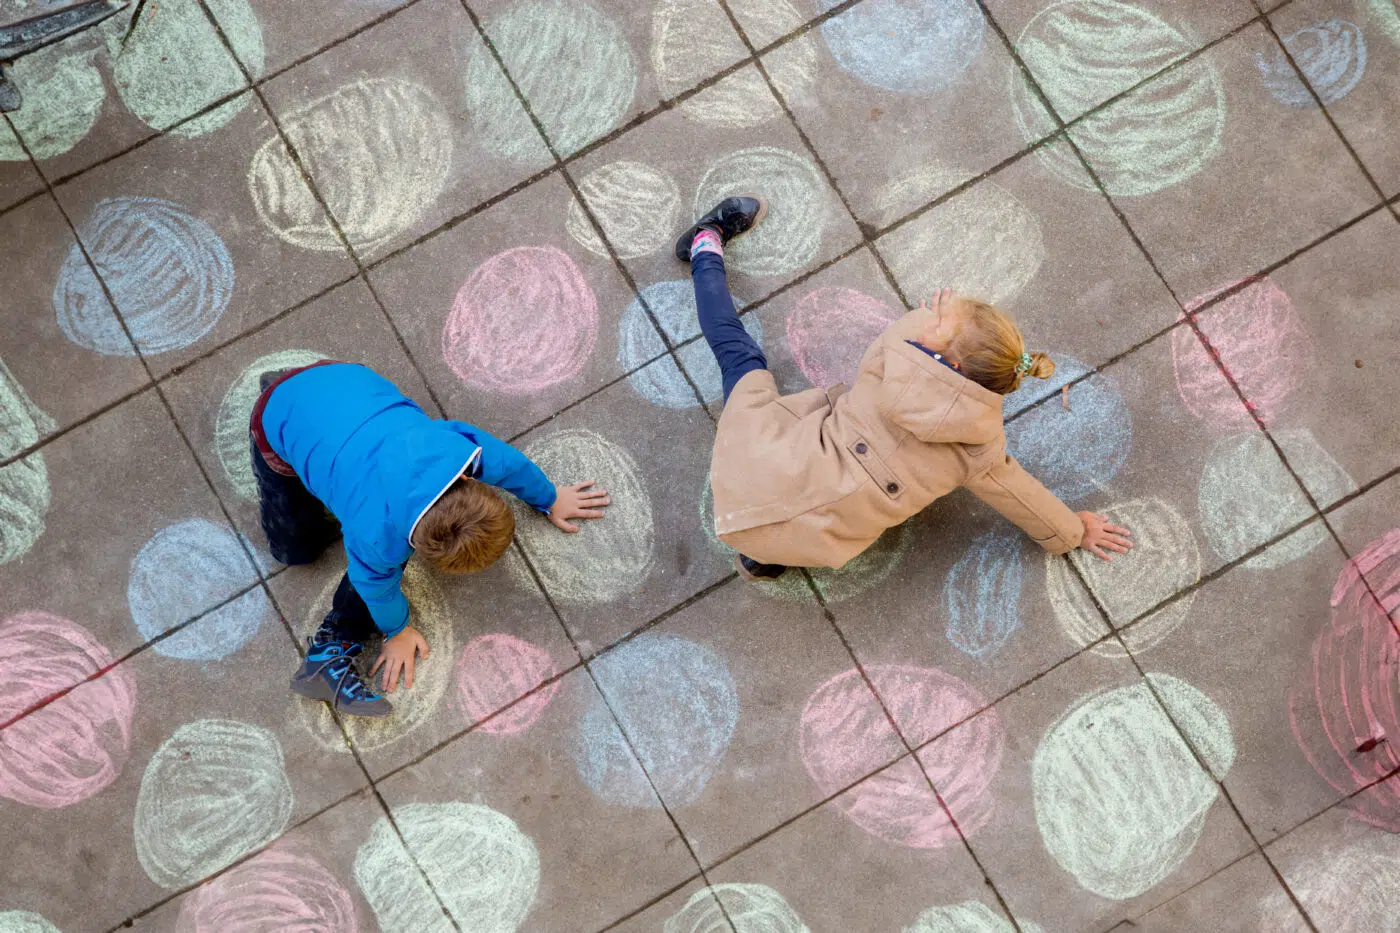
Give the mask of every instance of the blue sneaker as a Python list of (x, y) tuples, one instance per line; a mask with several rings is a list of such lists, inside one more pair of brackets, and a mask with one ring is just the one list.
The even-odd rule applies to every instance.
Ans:
[(335, 710), (351, 715), (378, 718), (388, 716), (393, 708), (390, 702), (367, 685), (354, 667), (353, 659), (364, 651), (364, 644), (339, 640), (321, 641), (308, 638), (308, 652), (302, 668), (293, 678), (290, 685), (293, 692), (312, 699), (329, 702)]

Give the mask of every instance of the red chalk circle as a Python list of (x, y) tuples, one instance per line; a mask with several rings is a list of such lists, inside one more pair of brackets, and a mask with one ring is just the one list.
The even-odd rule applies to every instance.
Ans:
[[(1300, 374), (1315, 355), (1314, 343), (1287, 294), (1269, 279), (1262, 278), (1201, 313), (1200, 326), (1248, 401), (1266, 425), (1273, 425), (1300, 381)], [(1253, 420), (1191, 327), (1179, 327), (1173, 332), (1172, 353), (1179, 394), (1188, 410), (1221, 432), (1254, 426)], [(1235, 282), (1198, 297), (1185, 307), (1191, 313), (1225, 290), (1241, 283)]]
[(478, 266), (458, 291), (442, 335), (442, 350), (447, 364), (464, 383), (475, 388), (514, 395), (534, 393), (579, 375), (594, 347), (598, 328), (598, 304), (580, 269), (568, 255), (556, 247), (517, 247), (493, 256)]
[[(965, 722), (987, 704), (975, 690), (957, 678), (934, 669), (879, 664), (865, 670), (908, 742), (916, 747), (958, 723), (963, 723), (917, 754), (959, 826), (954, 827), (914, 761), (908, 758), (857, 785), (834, 800), (835, 806), (864, 830), (890, 843), (927, 850), (959, 842), (958, 827), (967, 835), (989, 822), (994, 806), (988, 787), (998, 771), (1005, 742), (1004, 730), (994, 709)], [(801, 755), (808, 774), (824, 795), (834, 793), (899, 757), (905, 750), (882, 708), (856, 669), (829, 679), (811, 695), (802, 714), (799, 739)]]
[[(479, 722), (529, 692), (557, 672), (549, 653), (538, 646), (505, 634), (488, 634), (474, 639), (465, 646), (456, 668), (458, 700), (469, 722)], [(514, 734), (529, 730), (558, 690), (558, 681), (542, 688), (499, 715), (481, 724), (477, 730), (489, 734)]]
[[(103, 790), (119, 775), (129, 756), (136, 690), (129, 672), (117, 666), (91, 681), (86, 679), (114, 664), (113, 656), (86, 629), (68, 620), (45, 612), (31, 611), (0, 621), (0, 723), (10, 723), (0, 730), (0, 795), (28, 806), (51, 809), (71, 806)], [(13, 722), (9, 722), (48, 698), (72, 687), (66, 694)]]
[(176, 925), (177, 933), (264, 933), (268, 931), (294, 931), (298, 933), (356, 933), (359, 927), (354, 903), (348, 890), (301, 845), (280, 844), (194, 890), (183, 901)]
[(853, 383), (863, 356), (870, 345), (892, 322), (900, 317), (900, 312), (886, 303), (853, 289), (837, 286), (827, 286), (815, 290), (800, 300), (788, 316), (786, 323), (786, 336), (794, 360), (812, 385), (825, 388), (840, 383)]

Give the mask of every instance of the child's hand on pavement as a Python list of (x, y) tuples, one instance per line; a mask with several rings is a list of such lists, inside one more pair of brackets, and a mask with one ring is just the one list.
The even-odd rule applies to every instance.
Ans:
[(1077, 513), (1083, 523), (1084, 533), (1079, 548), (1092, 552), (1104, 560), (1111, 562), (1111, 558), (1105, 549), (1120, 553), (1126, 553), (1133, 545), (1129, 537), (1131, 533), (1128, 529), (1107, 523), (1109, 517), (1086, 511)]
[(416, 657), (427, 659), (431, 653), (424, 636), (411, 626), (407, 626), (394, 636), (385, 640), (370, 673), (372, 679), (382, 666), (384, 671), (381, 683), (381, 693), (391, 693), (396, 689), (401, 671), (404, 676), (406, 689), (413, 687)]
[(594, 519), (605, 517), (602, 508), (610, 505), (610, 497), (605, 490), (598, 489), (588, 490), (596, 481), (591, 480), (558, 488), (555, 502), (548, 515), (550, 522), (563, 531), (575, 534), (580, 528), (568, 520), (577, 518)]

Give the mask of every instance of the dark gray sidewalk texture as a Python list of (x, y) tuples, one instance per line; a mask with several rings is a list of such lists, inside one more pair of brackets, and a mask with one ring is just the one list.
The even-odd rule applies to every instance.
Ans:
[[(29, 102), (0, 131), (0, 933), (251, 933), (276, 930), (497, 933), (1080, 933), (1116, 930), (1356, 933), (1395, 929), (1400, 895), (1400, 435), (1390, 409), (1400, 389), (1400, 4), (1381, 0), (151, 0), (14, 68)], [(707, 473), (720, 387), (671, 238), (723, 195), (767, 194), (771, 218), (728, 251), (732, 288), (785, 391), (842, 381), (882, 326), (944, 284), (1003, 304), (1059, 365), (1055, 377), (1007, 399), (1008, 439), (1015, 454), (1065, 500), (1130, 525), (1139, 547), (1115, 562), (1047, 557), (1010, 525), (962, 493), (938, 502), (846, 567), (745, 586), (712, 531)], [(609, 517), (571, 538), (526, 515), (507, 558), (479, 577), (447, 578), (411, 563), (404, 584), (433, 652), (388, 721), (343, 721), (285, 688), (344, 565), (340, 553), (291, 570), (270, 561), (258, 527), (245, 431), (260, 372), (326, 357), (373, 365), (434, 415), (464, 419), (513, 440), (560, 480), (595, 479), (614, 493)], [(3, 15), (43, 5), (0, 0)]]

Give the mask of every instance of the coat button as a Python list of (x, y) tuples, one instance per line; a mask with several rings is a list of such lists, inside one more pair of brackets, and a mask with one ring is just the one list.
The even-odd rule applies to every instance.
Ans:
[(894, 494), (898, 492), (900, 487), (897, 483), (891, 482), (886, 485), (886, 491), (891, 494)]
[(865, 442), (860, 442), (855, 446), (855, 450), (857, 454), (861, 455), (865, 455), (868, 451), (868, 447)]

